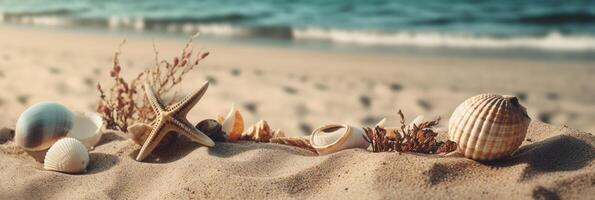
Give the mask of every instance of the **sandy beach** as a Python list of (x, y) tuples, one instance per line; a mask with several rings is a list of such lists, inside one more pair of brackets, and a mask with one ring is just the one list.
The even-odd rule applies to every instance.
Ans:
[[(455, 57), (348, 51), (333, 51), (231, 43), (203, 40), (199, 37), (194, 44), (196, 49), (208, 50), (211, 54), (200, 66), (185, 77), (178, 91), (182, 96), (209, 80), (211, 84), (205, 96), (187, 117), (192, 123), (225, 114), (233, 102), (238, 106), (248, 125), (265, 118), (273, 128), (283, 128), (288, 135), (296, 136), (307, 135), (315, 128), (328, 124), (349, 124), (369, 127), (386, 116), (390, 123), (398, 124), (397, 110), (402, 109), (408, 119), (420, 114), (429, 118), (442, 117), (439, 130), (443, 139), (447, 138), (446, 127), (451, 113), (460, 102), (474, 95), (488, 92), (517, 95), (532, 119), (526, 141), (512, 157), (501, 161), (481, 163), (458, 156), (445, 157), (402, 153), (374, 153), (362, 150), (348, 150), (325, 156), (314, 156), (305, 150), (274, 144), (255, 144), (217, 143), (214, 148), (206, 148), (182, 138), (173, 145), (158, 149), (145, 163), (133, 160), (140, 148), (124, 132), (106, 132), (97, 148), (90, 152), (91, 160), (87, 174), (72, 175), (46, 171), (11, 140), (0, 142), (0, 199), (219, 199), (223, 198), (242, 199), (328, 198), (385, 199), (405, 198), (434, 199), (507, 199), (589, 199), (595, 196), (594, 136), (595, 128), (595, 64), (587, 61), (539, 60)], [(60, 102), (76, 111), (94, 111), (100, 98), (95, 88), (98, 82), (109, 85), (109, 72), (114, 52), (125, 38), (121, 60), (124, 75), (129, 78), (154, 64), (153, 40), (161, 58), (169, 58), (178, 53), (187, 41), (179, 38), (142, 36), (133, 34), (105, 34), (87, 31), (68, 31), (0, 26), (0, 39), (0, 97), (0, 127), (13, 128), (20, 113), (35, 102), (47, 100)]]

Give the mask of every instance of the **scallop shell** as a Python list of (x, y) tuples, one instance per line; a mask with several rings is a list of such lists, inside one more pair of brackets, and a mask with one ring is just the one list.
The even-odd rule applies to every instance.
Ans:
[(93, 148), (97, 144), (101, 138), (102, 133), (103, 121), (102, 117), (98, 114), (93, 112), (76, 112), (74, 118), (74, 124), (72, 130), (68, 132), (67, 137), (71, 137), (76, 139), (80, 141), (89, 149)]
[(53, 145), (49, 149), (45, 157), (44, 164), (44, 169), (54, 171), (69, 173), (81, 173), (86, 171), (86, 168), (89, 162), (89, 156), (88, 151), (85, 145), (76, 139), (67, 137), (59, 140)]
[(313, 148), (321, 155), (329, 154), (335, 152), (346, 149), (353, 148), (359, 148), (368, 149), (369, 143), (367, 137), (363, 129), (358, 127), (354, 127), (349, 125), (327, 125), (313, 131), (310, 137), (310, 143)]
[(230, 141), (236, 141), (240, 139), (241, 135), (244, 130), (244, 122), (242, 117), (240, 113), (235, 107), (233, 104), (229, 112), (225, 118), (218, 118), (223, 120), (219, 122), (222, 124), (222, 130), (227, 134), (229, 142)]
[(40, 151), (48, 149), (55, 142), (66, 135), (73, 128), (73, 113), (68, 108), (61, 104), (54, 102), (46, 102), (37, 103), (26, 109), (20, 116), (17, 121), (15, 131), (15, 140), (16, 144), (28, 151)]
[(469, 98), (458, 106), (453, 113), (449, 121), (449, 134), (450, 140), (456, 142), (458, 146), (457, 150), (466, 157), (476, 160), (492, 160), (504, 157), (509, 155), (519, 147), (525, 138), (530, 121), (525, 108), (519, 104), (518, 99), (513, 96), (490, 94), (482, 94)]

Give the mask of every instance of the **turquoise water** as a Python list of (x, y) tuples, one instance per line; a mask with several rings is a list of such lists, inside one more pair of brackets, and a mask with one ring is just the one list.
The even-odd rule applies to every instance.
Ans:
[(542, 51), (595, 52), (595, 0), (582, 1), (514, 0), (464, 1), (460, 0), (442, 1), (374, 0), (365, 1), (333, 0), (314, 0), (300, 1), (278, 0), (205, 0), (201, 1), (179, 0), (162, 1), (154, 0), (56, 0), (52, 1), (34, 0), (0, 0), (0, 22), (8, 24), (21, 24), (56, 27), (91, 27), (99, 29), (182, 33), (190, 34), (198, 31), (204, 34), (219, 37), (272, 39), (306, 43), (319, 42), (348, 45), (402, 47), (402, 46), (495, 49), (534, 49)]

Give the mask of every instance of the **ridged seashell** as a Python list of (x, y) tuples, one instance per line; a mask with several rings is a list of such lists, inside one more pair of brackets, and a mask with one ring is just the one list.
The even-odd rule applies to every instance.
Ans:
[(352, 148), (360, 148), (367, 149), (370, 144), (369, 143), (366, 135), (363, 129), (358, 127), (354, 127), (349, 125), (327, 125), (313, 131), (310, 137), (310, 143), (313, 148), (321, 155), (328, 154), (342, 150)]
[(72, 130), (68, 132), (67, 137), (71, 137), (76, 139), (80, 141), (89, 149), (93, 148), (97, 144), (101, 138), (102, 133), (103, 121), (102, 117), (98, 114), (93, 112), (76, 112), (74, 116), (74, 124)]
[(69, 173), (81, 173), (86, 171), (86, 168), (89, 162), (89, 156), (88, 151), (85, 145), (76, 139), (67, 137), (59, 140), (49, 148), (44, 160), (44, 169), (54, 171)]
[(251, 126), (245, 131), (241, 134), (241, 139), (244, 140), (248, 140), (260, 142), (268, 142), (271, 138), (278, 137), (283, 137), (285, 136), (284, 132), (280, 129), (274, 130), (273, 131), (265, 120), (261, 120), (255, 124)]
[(270, 143), (282, 144), (301, 148), (317, 153), (316, 149), (313, 148), (310, 143), (309, 136), (304, 136), (306, 137), (275, 137), (270, 139)]
[(222, 118), (218, 118), (220, 119), (224, 119), (218, 123), (222, 123), (222, 129), (227, 135), (228, 140), (233, 142), (239, 140), (243, 131), (244, 131), (244, 122), (242, 117), (240, 113), (235, 107), (233, 104), (229, 112), (226, 117)]
[(501, 158), (509, 155), (519, 147), (525, 138), (530, 121), (525, 108), (519, 104), (518, 99), (513, 96), (503, 96), (495, 94), (482, 94), (469, 98), (458, 106), (453, 113), (449, 121), (449, 135), (450, 139), (458, 144), (458, 151), (466, 157), (476, 160), (491, 160)]
[(198, 123), (195, 127), (206, 135), (214, 141), (218, 142), (222, 142), (227, 141), (227, 135), (223, 132), (222, 127), (222, 125), (215, 120), (211, 119), (207, 119)]
[[(133, 141), (135, 143), (142, 146), (150, 133), (152, 129), (152, 126), (148, 124), (144, 123), (135, 123), (127, 128), (127, 132), (131, 134), (131, 138)], [(158, 146), (166, 145), (170, 143), (176, 138), (176, 134), (167, 134), (161, 141)]]
[(68, 108), (61, 104), (54, 102), (39, 102), (26, 109), (20, 116), (17, 121), (15, 131), (15, 140), (16, 144), (28, 151), (40, 151), (48, 149), (55, 142), (66, 135), (73, 128), (73, 113)]

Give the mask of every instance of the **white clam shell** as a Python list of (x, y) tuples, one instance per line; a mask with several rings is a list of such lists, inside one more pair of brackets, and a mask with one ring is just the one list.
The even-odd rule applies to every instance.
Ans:
[(102, 118), (99, 114), (92, 112), (76, 112), (74, 118), (74, 124), (72, 130), (68, 132), (67, 137), (71, 137), (76, 139), (80, 141), (89, 149), (95, 146), (99, 141), (103, 132), (102, 129), (104, 123)]
[(470, 98), (465, 101), (456, 108), (449, 120), (449, 138), (458, 144), (458, 151), (466, 157), (476, 160), (492, 160), (508, 156), (519, 147), (525, 138), (530, 121), (525, 108), (519, 104), (518, 99), (512, 96), (505, 96), (494, 94), (481, 94)]
[(17, 121), (15, 129), (15, 140), (16, 144), (28, 151), (40, 151), (48, 149), (54, 142), (67, 135), (67, 133), (73, 128), (73, 113), (68, 108), (61, 104), (54, 102), (43, 101), (35, 104), (26, 109), (20, 116)]
[(73, 138), (66, 137), (59, 140), (53, 145), (49, 149), (45, 157), (44, 162), (44, 169), (54, 171), (69, 173), (81, 173), (86, 171), (86, 168), (89, 162), (89, 156), (87, 148), (78, 140)]
[(367, 149), (370, 145), (367, 139), (367, 137), (363, 129), (359, 127), (355, 127), (348, 125), (327, 125), (313, 131), (310, 137), (310, 142), (312, 147), (321, 155), (329, 154), (335, 152), (346, 149), (353, 148), (360, 148)]

